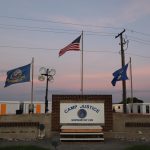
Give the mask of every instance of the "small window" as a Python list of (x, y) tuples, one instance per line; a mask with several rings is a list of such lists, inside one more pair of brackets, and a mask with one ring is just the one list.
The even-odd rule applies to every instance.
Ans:
[(115, 107), (114, 105), (113, 108), (113, 112), (116, 112)]
[(120, 109), (120, 106), (118, 106), (118, 109)]
[(146, 105), (146, 113), (149, 113), (150, 109), (149, 111), (149, 105)]
[(140, 105), (138, 105), (138, 113), (141, 113)]

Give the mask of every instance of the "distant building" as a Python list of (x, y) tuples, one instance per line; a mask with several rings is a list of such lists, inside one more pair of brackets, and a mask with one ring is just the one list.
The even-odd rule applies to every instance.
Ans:
[[(150, 103), (132, 103), (134, 104), (130, 103), (128, 104), (127, 105), (127, 113), (135, 113), (146, 114), (150, 114)], [(113, 108), (112, 106), (114, 112), (118, 112), (122, 113), (123, 111), (123, 104), (113, 104)]]
[[(31, 101), (0, 101), (0, 115), (11, 114), (17, 114), (18, 112), (22, 114), (27, 114), (29, 113), (29, 109), (31, 102)], [(150, 116), (150, 103), (131, 103), (127, 104), (127, 113), (134, 113), (139, 114), (137, 113), (144, 114), (149, 114)], [(34, 113), (45, 113), (45, 101), (33, 101), (34, 109)], [(112, 104), (112, 106), (113, 112), (117, 112), (122, 113), (123, 111), (123, 104)], [(52, 111), (52, 104), (53, 103), (49, 102), (48, 107), (49, 111), (47, 112), (51, 113)], [(20, 112), (17, 110), (21, 110)]]
[(113, 104), (112, 109), (113, 107), (113, 112), (118, 112), (122, 113), (123, 111), (123, 104)]
[[(24, 102), (16, 101), (0, 101), (0, 115), (13, 114), (27, 114), (29, 113), (29, 109), (31, 102), (32, 101), (22, 101)], [(34, 113), (45, 113), (45, 101), (33, 101), (34, 109)], [(48, 107), (50, 114), (51, 112), (51, 102), (50, 101)]]

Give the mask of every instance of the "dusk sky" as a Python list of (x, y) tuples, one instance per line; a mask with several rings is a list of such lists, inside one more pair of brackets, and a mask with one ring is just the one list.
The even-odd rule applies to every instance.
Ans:
[[(45, 88), (46, 82), (38, 81), (39, 70), (41, 67), (52, 68), (56, 69), (56, 74), (54, 77), (54, 82), (49, 84), (49, 100), (51, 100), (51, 94), (81, 94), (80, 90), (81, 70), (81, 51), (71, 51), (67, 52), (61, 57), (58, 56), (59, 50), (71, 43), (75, 39), (83, 32), (84, 69), (84, 94), (107, 94), (112, 95), (113, 102), (120, 102), (122, 99), (122, 84), (119, 80), (114, 88), (110, 82), (113, 78), (112, 73), (121, 67), (120, 42), (120, 38), (115, 39), (116, 35), (126, 29), (126, 31), (123, 35), (124, 39), (129, 43), (124, 46), (125, 52), (125, 62), (128, 63), (131, 56), (132, 60), (133, 84), (133, 96), (143, 100), (146, 102), (150, 102), (150, 31), (150, 0), (67, 0), (0, 0), (0, 100), (15, 100), (19, 101), (30, 100), (31, 86), (31, 82), (16, 84), (4, 88), (6, 77), (6, 71), (29, 64), (34, 56), (34, 100), (44, 100), (45, 96)], [(130, 97), (130, 80), (127, 80), (127, 97)], [(129, 67), (127, 74), (130, 79)]]

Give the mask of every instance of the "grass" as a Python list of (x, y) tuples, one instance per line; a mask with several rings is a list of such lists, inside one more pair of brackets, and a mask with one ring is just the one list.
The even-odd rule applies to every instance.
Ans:
[(18, 145), (20, 146), (10, 146), (0, 147), (0, 150), (48, 150), (48, 149), (40, 147), (28, 145), (29, 146), (24, 146)]
[(150, 145), (134, 145), (136, 146), (132, 146), (126, 149), (127, 150), (150, 150)]

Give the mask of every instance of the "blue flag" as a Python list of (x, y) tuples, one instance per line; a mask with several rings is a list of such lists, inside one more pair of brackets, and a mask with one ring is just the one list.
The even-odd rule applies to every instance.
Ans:
[(9, 86), (13, 84), (26, 82), (30, 81), (30, 68), (31, 64), (30, 64), (23, 66), (9, 71), (7, 72), (7, 76), (5, 84), (4, 88), (5, 87)]
[(126, 72), (127, 72), (128, 64), (125, 65), (125, 66), (118, 70), (113, 73), (114, 78), (113, 79), (111, 82), (113, 86), (115, 86), (117, 81), (126, 80), (128, 79)]

